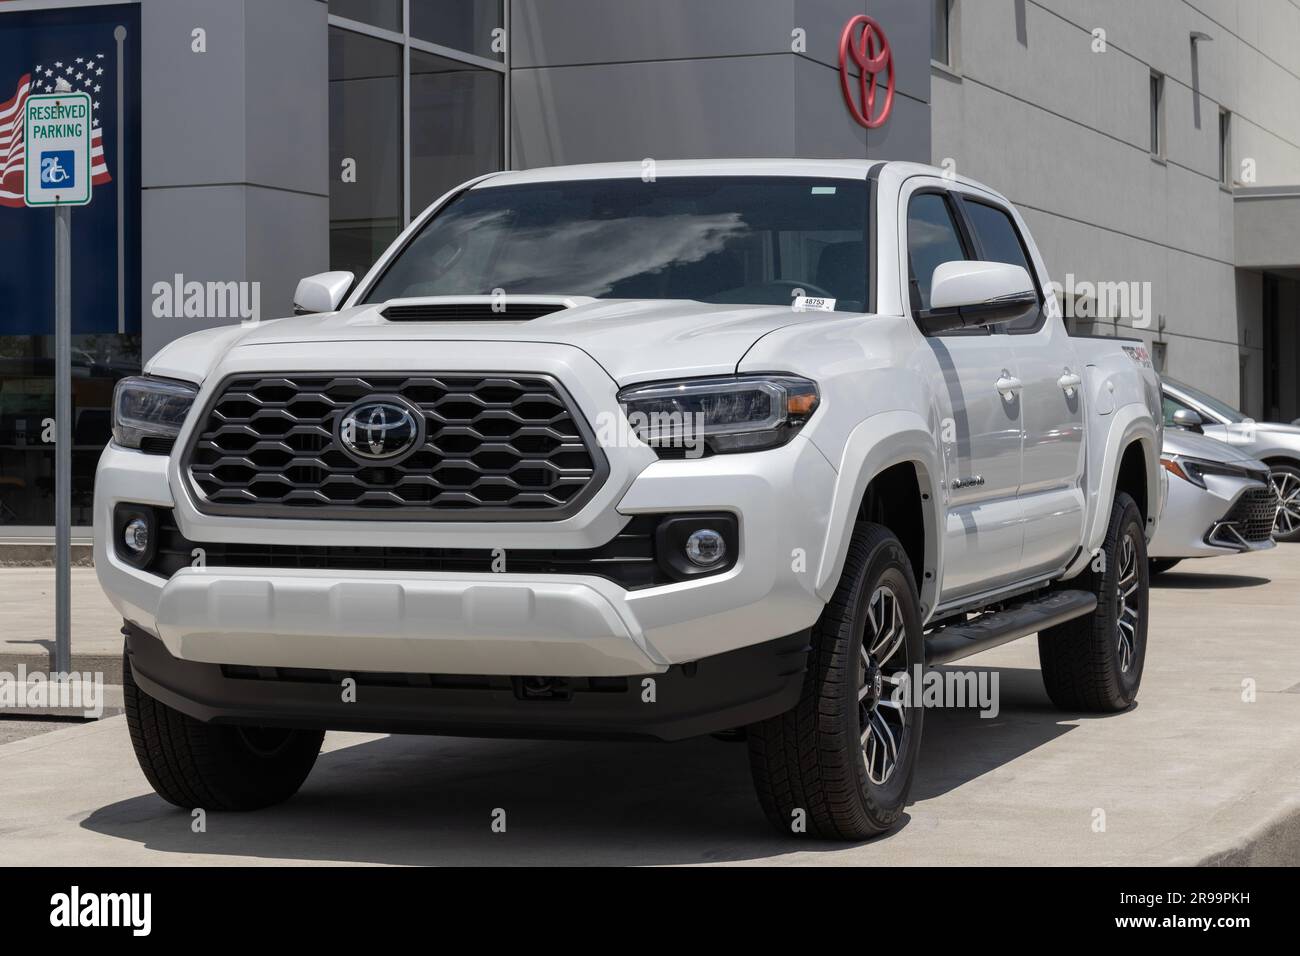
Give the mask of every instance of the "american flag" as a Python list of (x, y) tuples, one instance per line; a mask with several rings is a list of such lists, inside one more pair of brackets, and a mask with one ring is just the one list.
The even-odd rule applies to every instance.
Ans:
[(104, 154), (99, 116), (101, 109), (100, 93), (108, 80), (105, 74), (106, 54), (100, 53), (92, 56), (37, 65), (31, 74), (22, 75), (12, 98), (0, 105), (0, 206), (20, 207), (24, 205), (24, 136), (23, 111), (25, 100), (31, 94), (60, 92), (56, 85), (58, 80), (64, 80), (73, 91), (90, 93), (92, 100), (91, 162), (92, 185), (99, 186), (111, 181)]

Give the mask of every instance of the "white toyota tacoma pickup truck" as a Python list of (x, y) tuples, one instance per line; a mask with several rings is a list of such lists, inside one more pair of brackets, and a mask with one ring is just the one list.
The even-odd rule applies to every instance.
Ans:
[(1148, 620), (1146, 547), (1164, 503), (1159, 382), (1140, 342), (1068, 336), (1041, 257), (1018, 212), (994, 190), (922, 165), (860, 161), (741, 160), (598, 165), (490, 174), (449, 192), (412, 223), (363, 278), (331, 272), (300, 283), (295, 317), (200, 332), (172, 342), (115, 393), (114, 439), (99, 461), (94, 508), (97, 576), (124, 620), (126, 714), (139, 763), (159, 795), (183, 807), (247, 810), (289, 798), (309, 774), (327, 729), (482, 736), (676, 739), (711, 733), (747, 738), (759, 801), (775, 827), (860, 840), (892, 827), (908, 799), (925, 712), (905, 690), (924, 670), (1035, 633), (1049, 696), (1066, 711), (1118, 711), (1132, 704), (1142, 675)]

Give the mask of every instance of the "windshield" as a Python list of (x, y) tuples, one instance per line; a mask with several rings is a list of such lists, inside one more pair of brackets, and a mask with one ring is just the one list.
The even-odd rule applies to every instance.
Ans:
[(1246, 417), (1243, 412), (1200, 390), (1172, 379), (1166, 378), (1166, 382), (1195, 402), (1202, 405), (1226, 419), (1231, 423), (1239, 423), (1245, 421)]
[(867, 227), (868, 195), (865, 180), (726, 176), (574, 181), (476, 188), (466, 191), (434, 216), (385, 271), (364, 301), (372, 303), (403, 297), (494, 294), (584, 296), (621, 299), (689, 299), (715, 303), (789, 305), (794, 294), (834, 298), (839, 311), (864, 311), (868, 285)]

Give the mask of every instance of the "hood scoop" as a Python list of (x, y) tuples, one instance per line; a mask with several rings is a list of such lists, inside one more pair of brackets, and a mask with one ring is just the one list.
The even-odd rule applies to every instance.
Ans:
[(566, 309), (567, 305), (562, 299), (493, 301), (491, 296), (469, 299), (387, 304), (379, 313), (387, 320), (395, 322), (487, 322), (502, 321), (527, 322)]

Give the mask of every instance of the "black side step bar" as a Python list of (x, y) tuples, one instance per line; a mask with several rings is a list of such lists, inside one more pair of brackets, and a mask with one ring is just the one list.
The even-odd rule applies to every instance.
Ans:
[(1055, 591), (1002, 610), (988, 613), (968, 622), (945, 626), (928, 633), (925, 638), (927, 664), (932, 666), (949, 663), (1090, 613), (1096, 608), (1098, 602), (1095, 593), (1079, 590)]

